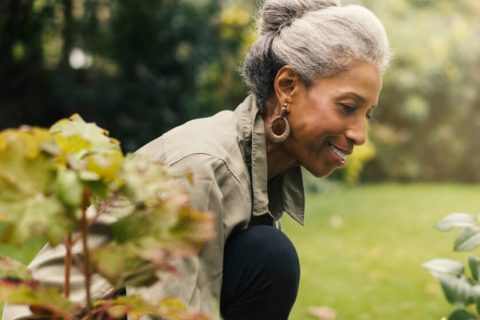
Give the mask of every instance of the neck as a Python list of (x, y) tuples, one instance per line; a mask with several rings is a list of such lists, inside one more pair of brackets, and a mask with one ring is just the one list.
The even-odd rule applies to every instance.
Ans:
[(270, 142), (267, 137), (267, 146), (266, 144), (267, 152), (267, 164), (268, 178), (269, 180), (277, 175), (282, 173), (298, 165), (296, 161), (286, 152), (282, 144), (275, 144)]

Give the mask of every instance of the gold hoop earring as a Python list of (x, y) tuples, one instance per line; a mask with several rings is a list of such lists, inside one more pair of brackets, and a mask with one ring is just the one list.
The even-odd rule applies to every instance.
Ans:
[[(280, 115), (276, 117), (268, 124), (266, 133), (268, 137), (271, 142), (276, 144), (285, 142), (289, 136), (290, 134), (290, 127), (288, 122), (286, 118), (286, 116), (289, 112), (287, 103), (284, 103), (283, 107), (282, 107)], [(284, 131), (280, 134), (276, 134), (273, 129), (273, 128), (279, 121), (283, 121)]]

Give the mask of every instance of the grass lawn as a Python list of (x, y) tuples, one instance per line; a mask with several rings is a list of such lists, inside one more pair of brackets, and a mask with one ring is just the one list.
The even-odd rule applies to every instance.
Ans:
[(381, 184), (337, 188), (325, 193), (308, 195), (305, 227), (301, 227), (290, 219), (284, 219), (283, 224), (284, 229), (296, 246), (300, 257), (302, 273), (299, 295), (290, 319), (310, 319), (305, 310), (311, 306), (327, 306), (336, 310), (338, 320), (401, 319), (440, 319), (453, 309), (445, 300), (437, 283), (421, 265), (424, 261), (439, 257), (452, 258), (465, 262), (468, 254), (451, 252), (455, 232), (443, 233), (434, 229), (435, 223), (448, 213), (456, 211), (474, 213), (480, 212), (480, 186), (471, 186), (447, 184), (439, 185), (421, 185)]
[[(434, 224), (446, 214), (455, 211), (475, 213), (480, 211), (480, 186), (447, 184), (438, 185), (406, 184), (379, 184), (351, 187), (337, 187), (320, 194), (309, 194), (307, 198), (307, 209), (305, 227), (300, 226), (287, 217), (283, 222), (283, 227), (296, 246), (299, 253), (302, 267), (302, 277), (298, 299), (291, 316), (292, 320), (310, 319), (305, 310), (311, 306), (327, 306), (337, 310), (337, 320), (364, 320), (377, 319), (439, 320), (452, 309), (444, 299), (437, 283), (421, 265), (424, 261), (439, 257), (452, 257), (462, 261), (466, 260), (466, 254), (451, 252), (454, 233), (443, 233), (434, 229)], [(41, 245), (34, 241), (20, 249), (0, 246), (0, 255), (10, 255), (24, 261), (30, 260)]]

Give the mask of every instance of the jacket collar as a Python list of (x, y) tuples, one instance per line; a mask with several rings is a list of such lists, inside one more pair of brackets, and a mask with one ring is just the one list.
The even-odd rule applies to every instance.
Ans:
[(293, 219), (303, 225), (304, 221), (304, 215), (305, 201), (302, 174), (299, 167), (293, 168), (275, 177), (269, 181), (268, 179), (266, 146), (265, 125), (256, 103), (256, 99), (254, 95), (249, 95), (237, 108), (235, 112), (239, 117), (240, 130), (247, 164), (250, 167), (252, 192), (252, 212), (254, 216), (262, 215), (268, 213), (277, 221), (285, 210)]

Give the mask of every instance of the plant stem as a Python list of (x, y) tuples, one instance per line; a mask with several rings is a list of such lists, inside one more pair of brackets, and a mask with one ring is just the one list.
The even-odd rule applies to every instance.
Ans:
[(86, 309), (88, 314), (92, 308), (91, 294), (90, 292), (91, 276), (89, 252), (87, 241), (88, 232), (88, 223), (86, 213), (89, 203), (89, 193), (87, 189), (84, 189), (83, 194), (82, 214), (81, 219), (81, 230), (80, 230), (82, 238), (83, 252), (83, 262), (85, 282), (86, 304)]
[[(87, 227), (90, 227), (99, 217), (102, 214), (112, 206), (112, 203), (118, 199), (118, 196), (113, 196), (101, 204), (100, 208), (99, 208), (95, 214), (95, 216), (87, 220)], [(78, 241), (79, 241), (81, 237), (81, 233), (75, 237), (72, 238), (72, 246)]]
[(69, 299), (70, 291), (70, 276), (71, 272), (72, 252), (72, 235), (70, 232), (67, 236), (65, 244), (66, 252), (65, 262), (64, 279), (65, 279), (64, 286), (64, 296)]

